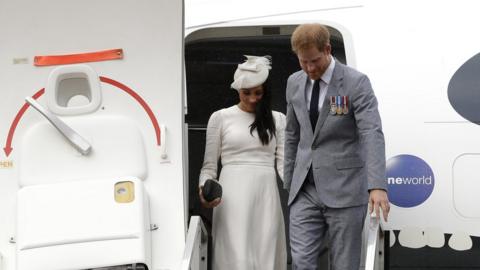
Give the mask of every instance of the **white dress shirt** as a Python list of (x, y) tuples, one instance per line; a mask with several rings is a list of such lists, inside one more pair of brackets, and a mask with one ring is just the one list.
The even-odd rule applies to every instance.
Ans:
[[(331, 55), (331, 61), (329, 65), (321, 77), (319, 82), (320, 90), (318, 108), (318, 112), (323, 106), (323, 105), (328, 87), (329, 83), (330, 83), (335, 65), (335, 61), (333, 57)], [(309, 112), (310, 108), (310, 102), (313, 88), (314, 80), (308, 79), (306, 85), (305, 97), (306, 99), (307, 109)]]

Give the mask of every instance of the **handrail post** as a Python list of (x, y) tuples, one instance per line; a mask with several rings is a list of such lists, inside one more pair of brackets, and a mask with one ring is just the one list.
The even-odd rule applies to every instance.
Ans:
[(206, 270), (207, 268), (208, 237), (207, 231), (200, 217), (198, 216), (192, 216), (189, 225), (186, 240), (184, 253), (181, 264), (179, 270)]
[(364, 251), (365, 261), (364, 270), (384, 270), (384, 234), (381, 228), (380, 224), (380, 220), (374, 215), (368, 215), (367, 218), (368, 219), (365, 225), (365, 236), (364, 240), (365, 242), (365, 253)]

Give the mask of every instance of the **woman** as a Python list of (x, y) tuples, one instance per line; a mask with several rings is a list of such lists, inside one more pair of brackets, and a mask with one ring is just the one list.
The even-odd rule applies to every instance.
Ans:
[[(283, 160), (285, 117), (282, 113), (271, 111), (269, 90), (266, 85), (270, 67), (270, 61), (267, 57), (247, 56), (247, 60), (237, 68), (231, 87), (238, 91), (240, 102), (233, 106), (214, 112), (208, 121), (205, 155), (200, 177), (200, 199), (203, 206), (209, 208), (214, 207), (212, 232), (213, 236), (213, 270), (286, 270), (286, 247), (284, 222), (276, 180), (276, 175), (274, 167), (276, 161), (278, 173), (283, 178)], [(223, 189), (223, 196), (209, 203), (204, 199), (201, 188), (207, 179), (217, 179), (217, 162), (221, 157), (222, 167), (219, 181)]]

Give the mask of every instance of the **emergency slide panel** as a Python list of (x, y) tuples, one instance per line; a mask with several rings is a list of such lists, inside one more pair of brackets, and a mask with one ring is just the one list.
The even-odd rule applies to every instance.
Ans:
[(21, 189), (18, 194), (17, 240), (18, 270), (57, 269), (83, 269), (137, 263), (143, 263), (147, 264), (150, 257), (150, 223), (148, 199), (141, 180), (134, 177), (118, 177), (107, 179), (94, 179), (64, 183), (29, 186)]

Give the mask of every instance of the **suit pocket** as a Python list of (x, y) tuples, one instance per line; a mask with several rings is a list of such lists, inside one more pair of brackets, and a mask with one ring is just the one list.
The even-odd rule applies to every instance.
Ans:
[(364, 167), (364, 163), (360, 158), (356, 157), (352, 157), (350, 158), (340, 159), (336, 161), (335, 165), (338, 170), (356, 168), (360, 168)]

